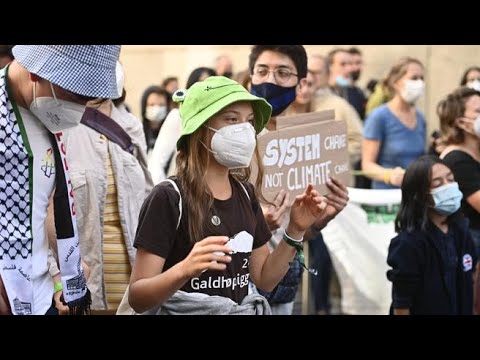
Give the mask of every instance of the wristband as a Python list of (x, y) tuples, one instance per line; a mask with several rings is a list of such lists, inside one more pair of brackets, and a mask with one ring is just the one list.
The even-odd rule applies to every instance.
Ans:
[(62, 282), (55, 282), (54, 285), (54, 293), (56, 293), (63, 290), (63, 287)]
[(286, 233), (286, 230), (284, 230), (284, 238), (285, 238), (296, 243), (302, 243), (303, 241), (303, 236), (302, 238), (298, 240), (291, 237)]
[(314, 275), (318, 275), (318, 271), (315, 269), (311, 269), (306, 267), (305, 263), (305, 259), (303, 249), (303, 236), (301, 240), (297, 240), (292, 238), (287, 234), (285, 230), (284, 231), (283, 240), (289, 245), (293, 247), (297, 250), (297, 253), (300, 263), (305, 270)]

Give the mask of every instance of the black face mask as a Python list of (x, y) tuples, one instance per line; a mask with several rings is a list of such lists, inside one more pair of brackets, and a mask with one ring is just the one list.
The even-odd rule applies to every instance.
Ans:
[(358, 80), (361, 74), (361, 72), (362, 71), (359, 70), (351, 72), (351, 77), (354, 82)]
[(296, 96), (296, 85), (291, 87), (284, 87), (271, 83), (263, 83), (256, 85), (252, 84), (250, 91), (253, 95), (264, 98), (272, 107), (272, 116), (276, 116), (280, 114), (295, 100)]
[(222, 76), (229, 78), (232, 78), (233, 72), (229, 71), (225, 72), (224, 73)]

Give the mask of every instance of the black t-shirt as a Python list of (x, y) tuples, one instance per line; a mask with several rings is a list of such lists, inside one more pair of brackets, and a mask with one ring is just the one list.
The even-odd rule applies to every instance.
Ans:
[(365, 96), (365, 95), (361, 89), (355, 86), (352, 86), (347, 88), (347, 101), (354, 107), (358, 114), (361, 120), (364, 121), (365, 117), (366, 105), (367, 100)]
[[(248, 293), (249, 273), (249, 262), (251, 251), (265, 244), (271, 238), (271, 233), (266, 223), (258, 200), (254, 198), (253, 185), (244, 183), (252, 200), (250, 201), (239, 183), (231, 178), (232, 196), (227, 200), (214, 200), (213, 210), (207, 215), (203, 238), (210, 236), (226, 236), (230, 237), (229, 245), (235, 253), (231, 254), (232, 260), (224, 271), (206, 271), (200, 277), (191, 279), (181, 289), (188, 292), (196, 292), (227, 297), (239, 304)], [(154, 187), (142, 206), (134, 246), (143, 248), (165, 259), (164, 272), (187, 257), (193, 246), (189, 239), (188, 230), (188, 213), (183, 199), (181, 223), (176, 230), (179, 214), (179, 195), (170, 183), (164, 182)], [(213, 215), (220, 217), (220, 225), (214, 226), (212, 220)]]
[(349, 86), (337, 88), (335, 92), (340, 96), (344, 98), (357, 112), (361, 120), (364, 121), (365, 117), (366, 106), (367, 100), (362, 90), (356, 86)]
[(443, 159), (449, 167), (454, 175), (455, 181), (457, 181), (460, 189), (463, 194), (462, 205), (462, 210), (464, 214), (470, 221), (470, 227), (476, 229), (480, 229), (480, 214), (465, 200), (471, 195), (480, 189), (480, 163), (477, 161), (466, 152), (459, 150), (454, 150), (447, 154)]

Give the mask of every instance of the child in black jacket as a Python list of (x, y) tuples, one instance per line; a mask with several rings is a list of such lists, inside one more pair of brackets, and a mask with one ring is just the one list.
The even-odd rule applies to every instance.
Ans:
[(468, 228), (468, 221), (458, 212), (462, 195), (450, 169), (438, 158), (429, 155), (420, 157), (410, 165), (405, 174), (402, 185), (402, 203), (395, 225), (398, 236), (391, 240), (387, 262), (393, 268), (387, 272), (387, 277), (392, 283), (392, 299), (391, 314), (434, 314), (471, 315), (473, 311), (473, 276), (477, 261), (472, 240)]

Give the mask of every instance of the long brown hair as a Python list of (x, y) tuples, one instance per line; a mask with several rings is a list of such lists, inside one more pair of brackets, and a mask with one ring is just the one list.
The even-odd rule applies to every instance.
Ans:
[[(213, 206), (214, 199), (205, 179), (210, 157), (207, 149), (202, 145), (201, 141), (205, 141), (208, 129), (204, 127), (200, 127), (197, 131), (192, 134), (187, 136), (178, 152), (176, 160), (176, 172), (181, 188), (183, 209), (185, 209), (188, 217), (188, 231), (190, 239), (192, 243), (202, 240), (204, 231), (205, 221)], [(264, 172), (258, 146), (256, 146), (255, 151), (256, 162), (258, 165), (258, 174), (255, 185), (255, 195), (263, 201), (264, 200), (261, 190)], [(250, 178), (252, 164), (249, 168), (231, 170), (229, 175), (241, 182), (247, 182)]]
[(480, 92), (467, 87), (460, 87), (440, 101), (437, 106), (437, 114), (440, 120), (441, 130), (443, 136), (443, 140), (446, 145), (457, 144), (462, 144), (465, 140), (465, 135), (463, 130), (458, 127), (455, 123), (456, 119), (464, 116), (466, 108), (466, 103), (470, 97), (477, 95), (480, 96)]

